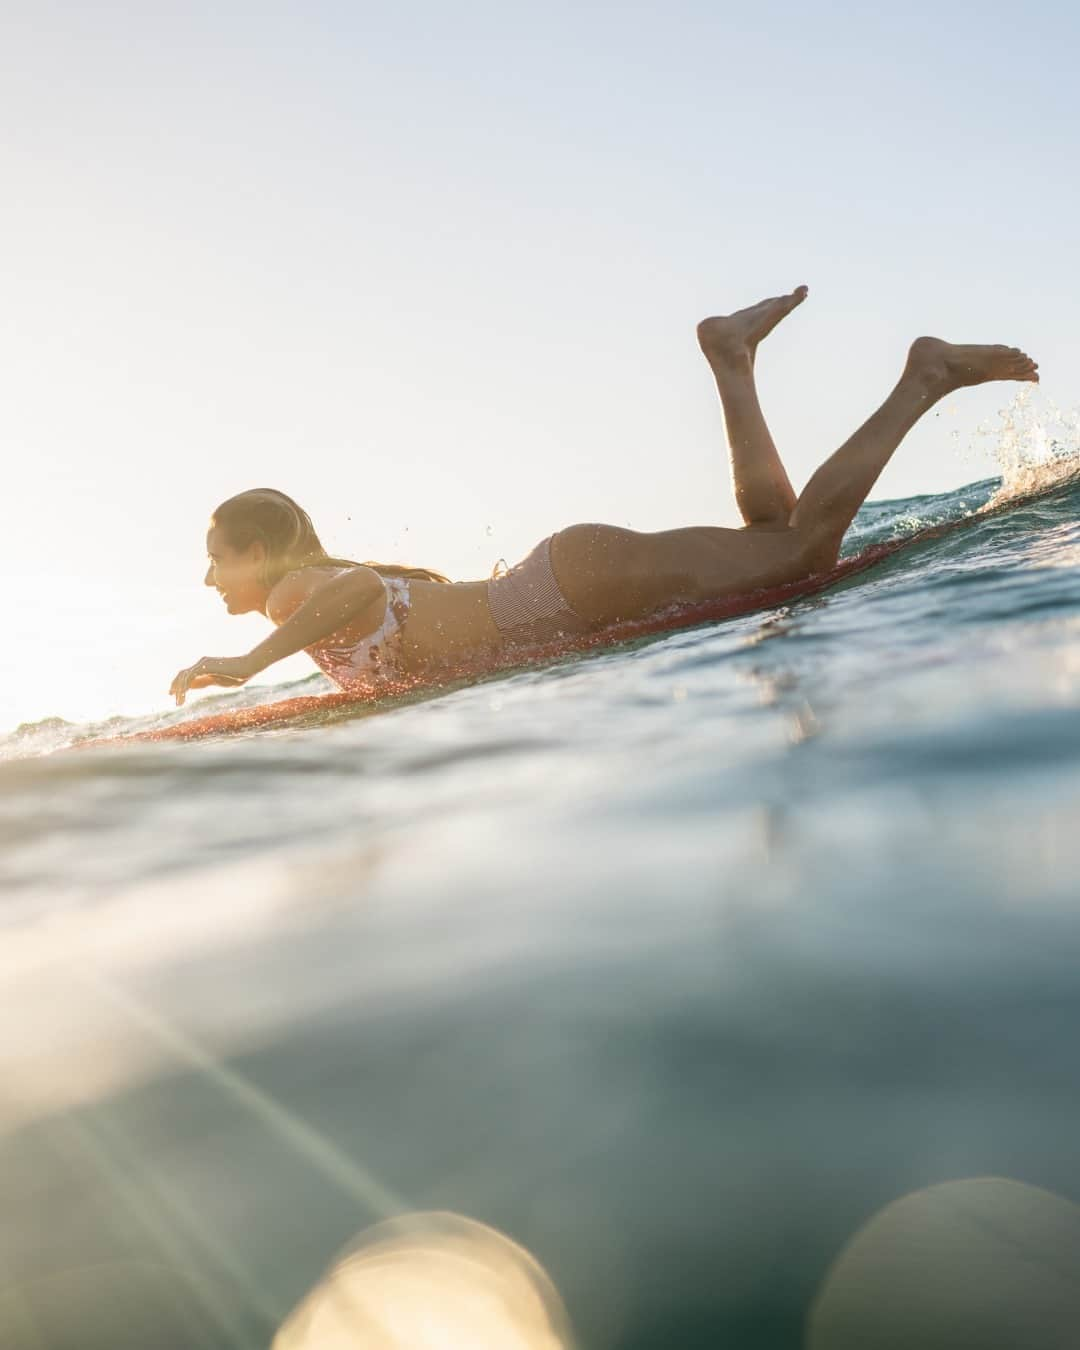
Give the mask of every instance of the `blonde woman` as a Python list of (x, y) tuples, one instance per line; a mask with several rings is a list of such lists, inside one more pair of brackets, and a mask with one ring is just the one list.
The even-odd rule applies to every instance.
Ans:
[(264, 612), (276, 631), (243, 657), (204, 657), (176, 675), (170, 691), (181, 704), (189, 690), (214, 685), (235, 686), (302, 649), (342, 688), (359, 692), (426, 678), (449, 669), (660, 614), (676, 607), (700, 604), (797, 582), (834, 567), (845, 532), (896, 448), (918, 419), (946, 395), (963, 386), (1001, 380), (1038, 381), (1037, 365), (1016, 347), (952, 344), (925, 336), (913, 342), (898, 383), (872, 417), (816, 471), (800, 495), (795, 495), (761, 412), (753, 374), (758, 345), (808, 294), (805, 286), (729, 315), (706, 319), (697, 327), (699, 343), (715, 377), (725, 417), (735, 498), (744, 528), (701, 525), (647, 534), (604, 524), (574, 524), (546, 538), (518, 565), (491, 579), (453, 583), (428, 570), (356, 562), (327, 555), (307, 514), (289, 496), (272, 489), (254, 489), (229, 499), (214, 512), (207, 537), (209, 565), (204, 584), (218, 589), (230, 613)]

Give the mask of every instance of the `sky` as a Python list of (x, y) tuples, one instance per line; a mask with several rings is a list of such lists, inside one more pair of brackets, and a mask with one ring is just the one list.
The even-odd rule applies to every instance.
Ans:
[[(1065, 409), (1080, 403), (1080, 340), (1076, 325), (1080, 12), (1063, 4), (811, 4), (484, 2), (146, 4), (7, 0), (0, 13), (0, 446), (6, 542), (0, 558), (5, 633), (0, 645), (0, 730), (52, 714), (75, 720), (165, 707), (172, 675), (202, 655), (245, 652), (265, 634), (265, 619), (228, 617), (202, 583), (206, 521), (218, 501), (248, 486), (278, 486), (304, 503), (334, 553), (433, 566), (457, 578), (484, 576), (558, 527), (592, 518), (649, 530), (693, 523), (735, 525), (721, 415), (693, 334), (696, 320), (807, 282), (811, 299), (763, 345), (757, 364), (763, 404), (796, 489), (885, 396), (917, 334), (1022, 345), (1040, 361), (1044, 396)], [(877, 484), (875, 498), (937, 492), (993, 474), (992, 437), (976, 435), (1012, 397), (1001, 387), (959, 393), (916, 428)], [(271, 683), (310, 669), (301, 656), (261, 676)]]

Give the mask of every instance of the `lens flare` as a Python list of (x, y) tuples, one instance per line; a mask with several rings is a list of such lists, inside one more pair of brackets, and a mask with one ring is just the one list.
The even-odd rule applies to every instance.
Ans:
[(568, 1319), (554, 1284), (531, 1254), (494, 1229), (452, 1213), (419, 1213), (382, 1223), (364, 1232), (290, 1316), (273, 1342), (272, 1350), (476, 1350), (570, 1350), (573, 1344)]

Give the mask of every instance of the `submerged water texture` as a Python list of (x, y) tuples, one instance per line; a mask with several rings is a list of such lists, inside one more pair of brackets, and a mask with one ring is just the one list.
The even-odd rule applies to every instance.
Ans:
[[(844, 1242), (884, 1204), (931, 1183), (996, 1173), (1080, 1200), (1078, 1018), (1080, 1014), (1080, 488), (1075, 481), (909, 550), (825, 594), (775, 610), (565, 661), (334, 723), (186, 745), (150, 744), (43, 753), (85, 733), (56, 723), (7, 737), (0, 766), (4, 964), (0, 1084), (0, 1343), (46, 1343), (97, 1344), (154, 1345), (260, 1346), (351, 1235), (392, 1211), (446, 1208), (496, 1226), (532, 1251), (559, 1286), (583, 1347), (800, 1346), (809, 1306)], [(868, 505), (853, 530), (848, 550), (978, 508), (997, 486), (988, 482), (945, 497)]]

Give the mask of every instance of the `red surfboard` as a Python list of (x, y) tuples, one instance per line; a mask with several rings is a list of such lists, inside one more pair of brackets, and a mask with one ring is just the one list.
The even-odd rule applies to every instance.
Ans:
[(314, 725), (353, 716), (367, 709), (383, 708), (496, 673), (536, 665), (576, 652), (602, 648), (644, 637), (740, 616), (818, 594), (900, 552), (947, 535), (1066, 487), (1060, 480), (1045, 489), (872, 546), (841, 561), (830, 571), (780, 586), (664, 612), (645, 620), (620, 623), (590, 635), (531, 648), (513, 650), (474, 664), (445, 671), (440, 676), (383, 684), (377, 693), (340, 692), (296, 697), (227, 711), (121, 737), (81, 742), (80, 747), (151, 741), (191, 741), (276, 727)]

